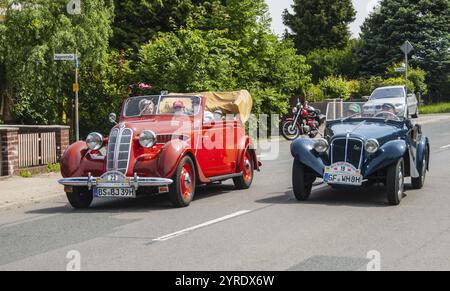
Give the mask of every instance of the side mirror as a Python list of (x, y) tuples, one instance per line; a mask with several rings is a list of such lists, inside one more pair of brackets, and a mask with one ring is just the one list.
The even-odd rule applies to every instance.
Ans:
[(368, 96), (363, 96), (361, 99), (365, 101), (369, 101), (370, 97)]
[(109, 121), (114, 124), (117, 124), (117, 115), (115, 113), (111, 113), (109, 116)]

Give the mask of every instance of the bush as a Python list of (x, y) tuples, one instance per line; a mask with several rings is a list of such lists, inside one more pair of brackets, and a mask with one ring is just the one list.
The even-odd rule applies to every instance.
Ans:
[(319, 88), (323, 91), (325, 98), (330, 99), (343, 99), (345, 100), (350, 98), (350, 92), (347, 81), (344, 78), (340, 77), (332, 76), (324, 79), (319, 82)]
[(21, 171), (20, 174), (21, 177), (24, 178), (30, 178), (32, 177), (32, 173), (29, 171)]
[(51, 173), (57, 173), (61, 171), (61, 168), (59, 163), (54, 163), (56, 164), (48, 164), (47, 169), (48, 172)]

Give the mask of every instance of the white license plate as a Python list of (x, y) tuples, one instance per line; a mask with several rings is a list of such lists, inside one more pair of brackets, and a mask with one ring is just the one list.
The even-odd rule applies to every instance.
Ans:
[(340, 162), (342, 163), (337, 163), (325, 168), (324, 181), (325, 183), (338, 185), (361, 186), (363, 181), (363, 176), (362, 178), (361, 172), (352, 165), (348, 163), (344, 163)]
[(132, 198), (136, 197), (135, 191), (134, 188), (112, 188), (100, 187), (95, 189), (95, 196), (98, 198)]

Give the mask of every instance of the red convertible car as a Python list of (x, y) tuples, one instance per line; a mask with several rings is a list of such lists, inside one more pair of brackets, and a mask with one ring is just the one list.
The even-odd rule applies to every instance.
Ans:
[(135, 198), (140, 195), (168, 193), (171, 201), (175, 207), (184, 207), (189, 205), (193, 199), (196, 187), (201, 184), (209, 184), (232, 179), (237, 189), (247, 189), (252, 185), (254, 170), (259, 170), (261, 164), (257, 159), (255, 150), (249, 138), (246, 134), (244, 125), (250, 115), (253, 100), (247, 91), (224, 93), (178, 94), (132, 97), (127, 99), (123, 105), (120, 119), (117, 123), (115, 114), (111, 114), (110, 121), (116, 123), (107, 139), (99, 133), (90, 133), (85, 141), (72, 144), (61, 159), (61, 170), (63, 178), (58, 182), (63, 185), (69, 201), (74, 208), (89, 208), (94, 198), (113, 198), (126, 197)]

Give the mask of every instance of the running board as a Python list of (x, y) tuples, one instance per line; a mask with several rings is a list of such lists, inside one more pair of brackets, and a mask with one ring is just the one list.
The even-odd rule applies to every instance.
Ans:
[(241, 177), (244, 175), (241, 173), (234, 173), (236, 174), (232, 174), (226, 175), (213, 177), (209, 178), (209, 179), (211, 183), (216, 182), (218, 182), (228, 180), (234, 178)]

